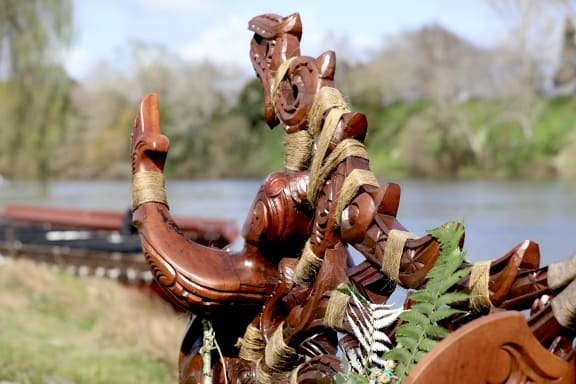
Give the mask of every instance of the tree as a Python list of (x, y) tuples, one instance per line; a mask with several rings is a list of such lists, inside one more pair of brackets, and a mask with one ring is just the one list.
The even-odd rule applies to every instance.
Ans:
[(45, 179), (50, 177), (52, 152), (65, 133), (66, 117), (69, 110), (68, 92), (71, 83), (59, 61), (63, 51), (70, 43), (72, 34), (72, 6), (70, 0), (2, 0), (0, 4), (0, 77), (2, 84), (0, 89), (1, 117), (4, 126), (0, 131), (0, 172), (9, 177), (28, 177), (33, 176)]
[(562, 47), (560, 62), (553, 79), (554, 86), (561, 88), (567, 93), (573, 93), (576, 87), (576, 30), (570, 18), (566, 18), (564, 28)]

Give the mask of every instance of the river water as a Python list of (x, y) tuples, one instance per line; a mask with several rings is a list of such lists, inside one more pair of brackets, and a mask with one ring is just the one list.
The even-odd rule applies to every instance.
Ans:
[[(399, 221), (411, 231), (420, 235), (429, 229), (451, 220), (463, 221), (466, 228), (466, 247), (468, 260), (477, 261), (500, 257), (521, 241), (529, 239), (539, 243), (542, 256), (541, 264), (546, 264), (568, 257), (576, 251), (576, 184), (557, 182), (464, 181), (446, 182), (413, 181), (399, 181), (402, 188), (402, 194), (398, 216)], [(9, 203), (19, 203), (88, 209), (111, 209), (126, 210), (130, 204), (130, 183), (126, 181), (63, 181), (50, 184), (44, 187), (34, 182), (5, 182), (0, 185), (0, 208)], [(211, 218), (232, 218), (241, 226), (261, 182), (256, 180), (195, 180), (191, 181), (167, 181), (167, 192), (172, 214), (179, 216), (193, 216)], [(242, 245), (240, 240), (232, 246), (237, 249)]]

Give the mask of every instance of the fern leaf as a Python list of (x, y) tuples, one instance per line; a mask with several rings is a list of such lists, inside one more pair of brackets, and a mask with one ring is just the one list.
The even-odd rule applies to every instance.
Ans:
[(409, 373), (414, 368), (415, 364), (415, 359), (412, 359), (412, 361), (406, 365), (405, 370), (402, 374), (402, 378), (406, 377)]
[(421, 336), (424, 332), (424, 328), (418, 327), (414, 325), (407, 323), (406, 323), (397, 328), (396, 335), (398, 338), (399, 336), (406, 337), (410, 337), (416, 339), (420, 338)]
[(452, 249), (457, 248), (464, 233), (464, 225), (457, 223), (449, 223), (448, 225), (444, 226), (437, 227), (427, 231), (430, 234), (438, 240), (443, 250), (444, 249)]
[(388, 360), (392, 360), (397, 361), (398, 365), (402, 364), (404, 365), (408, 364), (411, 359), (411, 355), (409, 351), (407, 349), (401, 348), (395, 348), (385, 353), (384, 358)]
[(400, 337), (400, 336), (396, 338), (397, 343), (410, 350), (413, 350), (417, 348), (418, 344), (420, 341), (419, 339), (415, 339), (408, 337)]
[(428, 273), (426, 277), (430, 280), (431, 279), (442, 279), (443, 277), (452, 275), (462, 264), (463, 260), (459, 252), (449, 252), (449, 256), (438, 261), (432, 269)]
[(453, 274), (451, 275), (445, 276), (441, 279), (436, 280), (427, 282), (430, 290), (436, 290), (440, 295), (446, 292), (457, 283), (462, 277), (457, 274)]
[(457, 274), (461, 277), (462, 277), (466, 276), (470, 274), (472, 270), (472, 267), (468, 267), (460, 269), (454, 273)]
[(434, 294), (433, 293), (426, 290), (420, 290), (422, 291), (417, 291), (413, 292), (410, 294), (410, 298), (412, 301), (419, 302), (432, 302), (436, 299)]
[(421, 351), (428, 352), (437, 344), (437, 341), (430, 339), (426, 338), (421, 341), (419, 345), (419, 348)]
[(377, 329), (381, 329), (387, 327), (393, 323), (403, 311), (404, 310), (401, 310), (394, 313), (393, 316), (388, 317), (376, 320), (374, 320), (374, 328)]
[(375, 342), (373, 342), (371, 350), (374, 352), (387, 352), (390, 348), (391, 343)]
[(415, 325), (425, 327), (423, 326), (427, 326), (431, 323), (430, 322), (429, 318), (422, 314), (413, 310), (409, 310), (400, 314), (399, 318)]
[(352, 317), (348, 312), (346, 315), (353, 331), (354, 335), (360, 344), (360, 346), (366, 351), (370, 350), (369, 349), (369, 342), (367, 339), (366, 334), (365, 332), (359, 324), (357, 316)]
[(390, 309), (390, 306), (380, 305), (370, 305), (374, 323), (374, 329), (380, 329), (391, 325), (404, 310), (401, 308), (394, 309)]
[(380, 331), (374, 331), (372, 335), (372, 338), (374, 342), (380, 342), (388, 344), (391, 344), (391, 342), (389, 338), (384, 332)]
[(361, 372), (363, 369), (363, 365), (358, 354), (356, 349), (351, 349), (346, 351), (346, 356), (347, 354), (349, 364), (353, 370), (357, 372)]
[(413, 305), (412, 305), (411, 309), (412, 309), (427, 316), (429, 316), (433, 313), (435, 309), (435, 305), (431, 303), (427, 302), (423, 302), (421, 303), (417, 303)]
[(456, 249), (451, 252), (449, 257), (446, 259), (444, 267), (447, 274), (452, 274), (461, 269), (464, 258), (462, 252), (458, 249)]
[(417, 363), (425, 356), (426, 352), (427, 351), (417, 351), (414, 356), (414, 363)]
[(372, 354), (370, 357), (370, 361), (373, 365), (377, 366), (382, 367), (384, 366), (386, 361), (378, 356), (377, 354)]
[(446, 328), (439, 326), (435, 324), (430, 324), (426, 329), (425, 331), (426, 335), (430, 337), (442, 339), (449, 335), (450, 333)]
[(431, 322), (437, 322), (445, 319), (448, 318), (453, 315), (461, 313), (465, 313), (466, 311), (461, 310), (453, 308), (445, 307), (447, 308), (441, 308), (436, 311), (432, 314), (431, 313), (430, 318)]
[(467, 301), (469, 297), (469, 294), (461, 292), (450, 292), (445, 294), (440, 297), (439, 298), (437, 302), (438, 306), (454, 304), (454, 303), (463, 302)]

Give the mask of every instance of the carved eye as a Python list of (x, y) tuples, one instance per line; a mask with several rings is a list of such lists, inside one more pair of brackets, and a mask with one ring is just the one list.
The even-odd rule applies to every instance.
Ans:
[(298, 98), (299, 90), (297, 85), (295, 84), (293, 84), (292, 87), (293, 100), (296, 100)]

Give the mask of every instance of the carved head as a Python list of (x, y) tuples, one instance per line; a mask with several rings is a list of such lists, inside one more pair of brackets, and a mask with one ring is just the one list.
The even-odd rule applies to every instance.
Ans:
[(254, 35), (251, 41), (250, 56), (253, 67), (264, 89), (265, 99), (265, 117), (268, 124), (271, 128), (278, 124), (272, 101), (272, 89), (274, 85), (274, 80), (276, 72), (280, 65), (290, 58), (300, 55), (300, 41), (302, 30), (302, 26), (299, 14), (295, 13), (286, 17), (273, 14), (266, 14), (255, 17), (249, 21), (249, 30), (253, 31)]
[(317, 91), (324, 86), (334, 86), (335, 58), (334, 52), (330, 51), (324, 53), (317, 58), (306, 56), (300, 56), (300, 49), (299, 45), (302, 31), (302, 27), (299, 15), (295, 14), (283, 18), (277, 15), (267, 14), (253, 18), (249, 24), (249, 29), (255, 32), (254, 36), (251, 42), (251, 60), (257, 75), (263, 86), (265, 95), (265, 117), (269, 126), (273, 127), (280, 122), (288, 134), (307, 128), (308, 123), (307, 116)]

